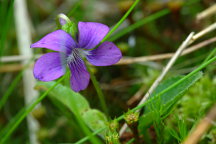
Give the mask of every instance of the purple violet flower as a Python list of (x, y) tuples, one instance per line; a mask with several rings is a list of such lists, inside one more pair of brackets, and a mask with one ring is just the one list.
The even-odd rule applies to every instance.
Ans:
[(40, 47), (50, 49), (58, 52), (53, 52), (47, 53), (40, 57), (35, 63), (33, 72), (35, 78), (41, 81), (51, 81), (56, 79), (60, 77), (64, 74), (66, 70), (66, 66), (68, 66), (71, 72), (71, 77), (70, 79), (71, 87), (74, 91), (78, 92), (85, 89), (88, 85), (90, 76), (82, 59), (82, 57), (86, 57), (86, 58), (92, 65), (99, 66), (108, 66), (116, 63), (120, 60), (122, 56), (121, 52), (114, 43), (110, 42), (104, 42), (95, 49), (92, 49), (96, 47), (109, 31), (109, 27), (105, 25), (100, 23), (90, 22), (78, 22), (78, 41), (74, 40), (71, 35), (62, 30), (57, 30), (46, 35), (42, 39), (35, 43), (31, 45), (31, 48), (36, 48)]

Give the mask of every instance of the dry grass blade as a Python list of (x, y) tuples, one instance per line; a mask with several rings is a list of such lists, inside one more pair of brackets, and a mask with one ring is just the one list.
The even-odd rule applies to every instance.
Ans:
[(197, 144), (203, 135), (213, 124), (216, 119), (216, 103), (210, 110), (208, 114), (202, 119), (192, 132), (186, 139), (183, 143), (184, 144)]
[[(145, 56), (133, 58), (126, 58), (126, 57), (121, 59), (116, 65), (124, 65), (136, 63), (142, 62), (153, 61), (165, 59), (171, 58), (174, 54), (175, 53), (167, 53), (165, 54), (161, 54), (149, 56)], [(190, 47), (184, 50), (181, 55), (182, 56), (189, 54), (195, 51), (205, 47), (206, 46), (215, 42), (216, 42), (216, 37), (213, 37), (213, 38), (206, 40)]]
[(216, 4), (213, 5), (205, 10), (197, 14), (196, 19), (199, 21), (206, 18), (211, 16), (215, 14), (216, 12)]
[[(175, 53), (164, 53), (166, 54), (161, 54), (149, 56), (136, 57), (130, 58), (124, 57), (115, 65), (124, 65), (136, 63), (151, 61), (155, 61), (160, 60), (171, 58), (174, 54)], [(216, 42), (216, 37), (213, 37), (213, 38), (206, 40), (190, 47), (183, 51), (181, 55), (182, 56), (189, 54), (215, 42)], [(28, 56), (24, 56), (20, 55), (18, 56), (5, 56), (0, 58), (0, 61), (4, 63), (10, 62), (14, 62), (18, 61), (27, 60), (32, 58), (34, 57)], [(23, 69), (23, 65), (19, 64), (8, 64), (6, 65), (0, 66), (0, 73), (5, 72), (11, 72), (18, 71)], [(42, 55), (36, 55), (35, 58), (38, 58)], [(32, 67), (32, 65), (29, 66)]]
[[(16, 30), (19, 51), (22, 56), (33, 56), (33, 51), (29, 47), (31, 43), (31, 39), (30, 22), (28, 18), (28, 14), (26, 2), (25, 0), (15, 0), (14, 14)], [(25, 100), (25, 104), (29, 104), (34, 98), (38, 97), (38, 92), (35, 90), (33, 88), (36, 82), (36, 81), (33, 76), (32, 71), (30, 68), (27, 68), (23, 73), (24, 92)], [(30, 114), (27, 118), (28, 127), (30, 140), (30, 143), (34, 144), (38, 144), (39, 143), (37, 139), (37, 132), (39, 128), (39, 124), (37, 120)], [(22, 63), (24, 65), (28, 63), (28, 60), (23, 60)]]

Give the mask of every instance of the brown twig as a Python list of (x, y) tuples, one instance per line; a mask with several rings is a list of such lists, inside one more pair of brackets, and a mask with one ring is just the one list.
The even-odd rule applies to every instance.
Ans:
[[(168, 53), (164, 54), (161, 54), (149, 56), (138, 57), (128, 58), (124, 57), (116, 64), (114, 65), (124, 65), (136, 63), (151, 61), (155, 61), (160, 60), (167, 59), (172, 57), (174, 53)], [(206, 46), (215, 42), (216, 42), (216, 37), (213, 37), (213, 38), (206, 40), (188, 48), (182, 52), (181, 56), (189, 54), (195, 51), (205, 47)], [(7, 72), (13, 72), (21, 70), (25, 67), (24, 66), (20, 64), (8, 64), (6, 65), (0, 66), (0, 73)], [(0, 58), (0, 61), (4, 63), (10, 62), (14, 62), (25, 60), (33, 58), (29, 56), (6, 56)], [(36, 55), (35, 58), (38, 58), (42, 55), (40, 54), (38, 55)], [(33, 66), (31, 65), (30, 65), (31, 67)]]
[[(175, 53), (168, 53), (164, 54), (161, 54), (149, 56), (145, 56), (133, 58), (127, 58), (125, 57), (121, 59), (118, 63), (115, 64), (118, 65), (124, 65), (136, 63), (143, 62), (159, 60), (171, 58), (174, 54)], [(212, 43), (216, 42), (216, 37), (213, 37), (213, 38), (206, 40), (195, 45), (188, 48), (182, 52), (181, 56), (186, 55), (202, 48)]]
[[(175, 53), (167, 53), (165, 54), (161, 54), (149, 56), (136, 57), (130, 58), (124, 57), (117, 63), (114, 65), (125, 65), (135, 63), (150, 61), (160, 60), (165, 59), (171, 58), (174, 54)], [(195, 45), (190, 47), (183, 51), (183, 54), (182, 52), (181, 56), (186, 55), (202, 48), (206, 46), (215, 42), (216, 42), (216, 37), (213, 37), (213, 38), (203, 41)], [(5, 63), (9, 62), (13, 62), (25, 60), (33, 58), (30, 56), (24, 56), (16, 55), (14, 56), (5, 56), (0, 58), (0, 62)], [(34, 57), (37, 58), (38, 58), (42, 55), (40, 54), (39, 54)]]
[(38, 55), (33, 56), (35, 57), (31, 56), (18, 55), (10, 56), (5, 56), (0, 58), (0, 62), (4, 63), (11, 62), (15, 62), (19, 61), (28, 60), (34, 58), (38, 58), (42, 55), (40, 54)]
[(194, 35), (189, 44), (193, 43), (193, 42), (202, 37), (208, 33), (214, 31), (216, 28), (216, 22), (210, 25), (204, 29), (200, 31), (200, 32), (195, 35)]
[(208, 17), (215, 14), (216, 12), (216, 4), (213, 5), (205, 10), (199, 13), (198, 13), (196, 17), (197, 21), (199, 21)]
[(144, 84), (145, 85), (141, 86), (141, 88), (136, 92), (134, 96), (130, 98), (127, 102), (127, 105), (131, 106), (132, 104), (139, 100), (140, 100), (140, 99), (144, 93), (146, 89), (146, 85)]
[(216, 119), (216, 103), (210, 110), (206, 116), (202, 119), (192, 132), (186, 139), (182, 144), (196, 144), (198, 143), (200, 139), (203, 135), (212, 125)]
[[(27, 67), (24, 66), (26, 65), (20, 64), (9, 64), (1, 66), (0, 67), (0, 73), (9, 72), (14, 72), (19, 71)], [(29, 65), (30, 68), (34, 67), (33, 66), (33, 64)]]

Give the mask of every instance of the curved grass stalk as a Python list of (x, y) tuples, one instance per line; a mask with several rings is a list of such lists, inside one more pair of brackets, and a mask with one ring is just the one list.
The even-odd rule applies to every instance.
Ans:
[(101, 42), (101, 43), (107, 40), (110, 36), (123, 22), (129, 15), (138, 3), (140, 0), (136, 0), (133, 4), (125, 14), (119, 21), (109, 32), (104, 38)]
[(143, 25), (155, 20), (170, 13), (170, 10), (166, 9), (165, 9), (163, 10), (162, 10), (146, 17), (129, 26), (123, 29), (119, 32), (114, 35), (110, 38), (109, 37), (108, 41), (114, 41), (118, 39), (128, 33), (142, 26)]
[(5, 143), (5, 142), (10, 136), (13, 132), (24, 119), (34, 108), (34, 107), (44, 99), (52, 89), (54, 89), (65, 77), (68, 73), (66, 75), (61, 78), (50, 88), (45, 92), (37, 99), (31, 104), (30, 104), (22, 109), (6, 126), (0, 133), (0, 138), (1, 136), (0, 143), (1, 144)]

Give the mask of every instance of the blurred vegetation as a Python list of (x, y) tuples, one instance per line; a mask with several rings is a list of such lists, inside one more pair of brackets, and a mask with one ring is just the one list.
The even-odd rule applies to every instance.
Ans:
[[(181, 43), (191, 31), (198, 32), (216, 21), (216, 14), (199, 21), (196, 20), (197, 14), (214, 4), (215, 0), (141, 0), (133, 11), (122, 25), (111, 37), (115, 37), (121, 30), (126, 28), (153, 14), (161, 11), (167, 8), (168, 13), (135, 29), (114, 40), (114, 43), (121, 49), (123, 56), (138, 57), (164, 53), (175, 52), (178, 47)], [(204, 76), (194, 85), (186, 91), (173, 107), (170, 113), (166, 118), (162, 118), (160, 114), (150, 120), (153, 122), (140, 133), (146, 144), (161, 143), (173, 144), (182, 142), (190, 132), (205, 115), (208, 111), (216, 102), (216, 90), (215, 63), (202, 70)], [(117, 23), (134, 2), (133, 0), (47, 0), (27, 0), (28, 14), (31, 23), (32, 39), (34, 43), (46, 34), (56, 29), (55, 20), (58, 13), (66, 13), (73, 21), (91, 21), (100, 22), (112, 27)], [(134, 108), (139, 102), (140, 98), (128, 106), (127, 101), (142, 87), (147, 91), (167, 63), (167, 60), (147, 62), (105, 67), (90, 67), (100, 84), (104, 94), (109, 113), (108, 120), (113, 119), (125, 113), (130, 108)], [(32, 112), (34, 116), (39, 122), (41, 127), (38, 133), (38, 137), (41, 143), (45, 144), (75, 142), (86, 136), (86, 134), (82, 129), (77, 118), (76, 111), (71, 113), (71, 109), (58, 100), (50, 96), (42, 101), (42, 107)], [(17, 44), (13, 12), (13, 0), (0, 0), (0, 30), (1, 34), (0, 49), (0, 56), (19, 55)], [(211, 51), (216, 47), (215, 42), (204, 48), (179, 58), (166, 77), (166, 80), (171, 77), (187, 74), (202, 63)], [(23, 83), (20, 77), (10, 92), (8, 100), (0, 110), (0, 130), (15, 116), (24, 105)], [(11, 63), (0, 63), (0, 99), (8, 90), (12, 83), (18, 76), (21, 70), (15, 71), (1, 72)], [(7, 142), (9, 144), (29, 143), (28, 132), (26, 121), (23, 121), (19, 126), (15, 132)], [(98, 109), (102, 111), (97, 95), (96, 91), (91, 81), (89, 87), (81, 93), (88, 102), (92, 110)], [(215, 125), (201, 138), (200, 144), (216, 144), (216, 129)], [(134, 136), (128, 132), (121, 138), (121, 143), (125, 143)], [(195, 42), (198, 43), (215, 36), (215, 31)], [(34, 54), (39, 54), (49, 52), (45, 49), (35, 49)], [(69, 86), (69, 77), (61, 83), (62, 85)], [(120, 121), (120, 125), (124, 123), (124, 121)], [(97, 139), (101, 140), (100, 135)], [(39, 92), (43, 93), (44, 89)]]

